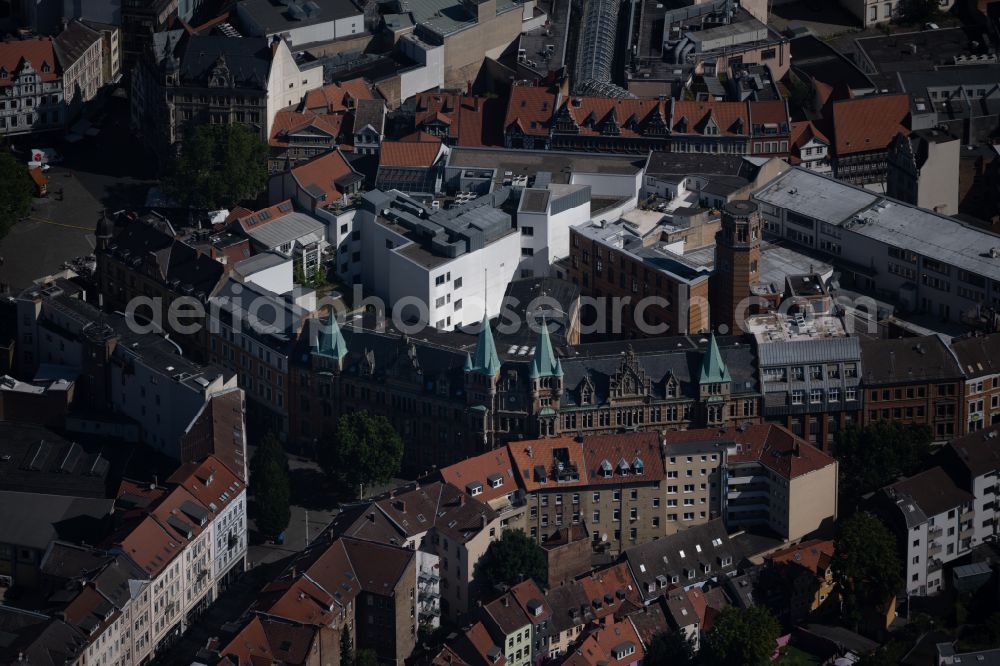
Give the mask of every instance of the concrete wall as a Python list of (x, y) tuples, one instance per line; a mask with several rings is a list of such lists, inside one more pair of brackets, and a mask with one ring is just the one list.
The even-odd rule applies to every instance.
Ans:
[(271, 129), (276, 113), (281, 109), (299, 102), (307, 91), (323, 86), (323, 71), (321, 66), (300, 70), (286, 44), (282, 40), (274, 51), (267, 89), (267, 101), (266, 136), (270, 136)]
[(838, 463), (834, 462), (826, 467), (791, 480), (787, 500), (788, 511), (787, 536), (788, 540), (797, 540), (826, 524), (832, 524), (837, 515), (838, 483)]
[(277, 265), (271, 266), (262, 270), (248, 274), (243, 274), (238, 264), (235, 268), (236, 272), (241, 272), (245, 282), (256, 284), (276, 294), (284, 294), (292, 290), (294, 286), (293, 273), (293, 260), (289, 260)]
[(418, 93), (444, 86), (445, 78), (445, 47), (431, 45), (421, 41), (414, 36), (409, 35), (399, 40), (400, 51), (421, 65), (399, 74), (399, 97), (398, 104)]
[(480, 6), (480, 22), (466, 29), (446, 37), (444, 45), (445, 51), (445, 87), (464, 88), (468, 82), (476, 80), (484, 59), (488, 57), (495, 59), (518, 38), (522, 29), (522, 12), (517, 8), (496, 16), (491, 20), (483, 15), (483, 8)]

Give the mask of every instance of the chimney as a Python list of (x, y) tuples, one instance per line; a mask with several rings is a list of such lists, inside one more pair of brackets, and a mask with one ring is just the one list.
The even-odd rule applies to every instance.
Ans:
[(793, 452), (796, 457), (800, 457), (800, 444), (797, 442), (795, 442)]
[(368, 518), (370, 522), (374, 523), (375, 521), (375, 513), (373, 512), (371, 512), (368, 514)]
[(458, 502), (459, 506), (464, 506), (465, 502), (465, 494), (463, 493), (459, 495)]
[(503, 606), (505, 607), (509, 607), (509, 599), (508, 595), (505, 594), (502, 598)]

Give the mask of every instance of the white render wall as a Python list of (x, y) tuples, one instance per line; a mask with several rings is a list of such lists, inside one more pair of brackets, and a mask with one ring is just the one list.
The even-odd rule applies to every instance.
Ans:
[(273, 122), (277, 112), (281, 109), (298, 103), (307, 91), (321, 87), (323, 83), (323, 67), (313, 67), (301, 71), (295, 62), (291, 52), (284, 41), (279, 42), (272, 59), (267, 86), (267, 118), (266, 135), (270, 136)]
[[(293, 273), (293, 260), (289, 259), (283, 263), (243, 276), (245, 282), (253, 283), (276, 294), (282, 295), (292, 290), (294, 286)], [(235, 270), (239, 271), (238, 264)]]
[[(482, 320), (484, 303), (489, 317), (498, 315), (507, 285), (515, 277), (521, 255), (521, 236), (515, 230), (479, 251), (468, 253), (429, 268), (418, 264), (401, 253), (400, 249), (412, 241), (379, 223), (368, 212), (357, 215), (361, 232), (361, 278), (367, 292), (383, 300), (389, 311), (403, 300), (424, 303), (427, 322), (447, 328), (477, 324)], [(402, 314), (411, 315), (418, 311), (410, 306)], [(387, 241), (392, 243), (393, 249), (387, 248)], [(436, 284), (439, 277), (443, 278), (442, 284)]]
[(398, 44), (402, 52), (421, 65), (405, 71), (400, 74), (400, 101), (405, 100), (418, 93), (444, 86), (444, 45), (431, 45), (421, 41), (413, 35), (406, 35), (399, 40)]
[(279, 35), (286, 38), (293, 49), (309, 43), (329, 41), (346, 37), (364, 32), (364, 16), (361, 12), (347, 17), (282, 31), (278, 33), (265, 31), (264, 27), (257, 23), (245, 9), (242, 3), (237, 3), (237, 13), (246, 32), (250, 36), (265, 36), (269, 38)]

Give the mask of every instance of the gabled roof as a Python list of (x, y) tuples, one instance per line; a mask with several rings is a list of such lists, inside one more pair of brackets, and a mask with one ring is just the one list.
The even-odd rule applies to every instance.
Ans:
[(799, 150), (813, 139), (814, 139), (829, 146), (830, 143), (826, 136), (819, 131), (811, 121), (800, 121), (798, 122), (793, 122), (791, 126), (791, 148), (793, 152)]
[(314, 158), (291, 169), (291, 174), (297, 185), (316, 201), (318, 207), (325, 207), (340, 200), (343, 196), (337, 186), (337, 181), (348, 176), (357, 174), (338, 148), (337, 149)]
[(344, 116), (338, 115), (317, 114), (309, 111), (302, 112), (286, 109), (277, 113), (273, 122), (269, 144), (273, 147), (288, 147), (290, 143), (289, 136), (312, 130), (311, 134), (325, 134), (329, 136), (331, 142), (335, 142), (340, 134), (344, 120)]
[(6, 71), (8, 77), (0, 79), (0, 87), (13, 85), (13, 77), (27, 61), (43, 82), (57, 81), (60, 76), (57, 65), (52, 39), (48, 37), (37, 38), (17, 41), (0, 42), (0, 71)]
[(731, 464), (750, 462), (757, 462), (786, 479), (794, 479), (835, 464), (835, 459), (794, 434), (783, 426), (771, 424), (745, 425), (742, 431), (738, 430), (730, 434), (737, 447), (737, 451), (729, 454), (728, 459)]
[(948, 444), (947, 448), (960, 462), (973, 477), (985, 475), (1000, 469), (1000, 425), (995, 425), (953, 440)]
[(866, 97), (837, 101), (832, 106), (832, 121), (836, 155), (841, 156), (868, 151), (885, 150), (898, 133), (909, 134), (910, 98), (908, 94), (897, 94)]
[(893, 339), (860, 339), (863, 379), (867, 385), (902, 383), (948, 379), (954, 380), (962, 376), (962, 371), (946, 344), (936, 335)]
[(236, 666), (257, 666), (306, 663), (319, 630), (315, 627), (258, 615), (255, 615), (219, 652), (221, 656), (227, 658)]
[[(478, 500), (489, 503), (496, 499), (503, 498), (517, 489), (517, 478), (514, 472), (514, 466), (507, 448), (503, 447), (467, 459), (440, 469), (440, 475), (444, 481), (462, 490), (475, 482), (482, 486), (482, 494), (475, 496)], [(494, 481), (500, 484), (494, 487)]]
[(441, 145), (440, 138), (433, 142), (429, 141), (412, 142), (408, 141), (385, 141), (381, 144), (379, 156), (379, 168), (388, 166), (397, 167), (420, 168), (426, 169), (432, 167), (440, 154)]
[(964, 504), (973, 500), (973, 495), (957, 485), (948, 473), (939, 465), (886, 487), (890, 497), (909, 497), (928, 518), (953, 510), (957, 510)]
[(488, 145), (484, 138), (484, 122), (486, 115), (486, 107), (489, 100), (476, 96), (445, 92), (425, 92), (416, 94), (415, 105), (415, 127), (419, 130), (427, 125), (438, 124), (447, 127), (447, 136), (455, 145), (474, 147)]
[[(710, 116), (719, 129), (719, 136), (749, 136), (751, 129), (748, 114), (748, 106), (746, 102), (712, 101), (674, 101), (670, 131), (676, 134), (700, 134)], [(686, 129), (681, 124), (681, 119), (686, 120)]]
[(566, 666), (624, 666), (642, 662), (645, 655), (644, 648), (635, 629), (630, 620), (626, 619), (618, 622), (610, 622), (593, 631), (576, 648), (571, 651), (568, 658), (562, 663)]
[(504, 123), (504, 129), (507, 130), (516, 125), (523, 134), (538, 136), (548, 136), (550, 123), (556, 108), (557, 97), (555, 92), (543, 86), (514, 86), (511, 90), (510, 98)]
[(1000, 374), (1000, 333), (953, 339), (952, 348), (963, 372), (970, 378)]
[(820, 578), (824, 577), (832, 561), (834, 553), (834, 544), (833, 540), (813, 539), (774, 552), (764, 557), (772, 566), (793, 567), (798, 567)]
[(634, 578), (626, 562), (621, 562), (604, 569), (594, 571), (589, 574), (578, 579), (582, 587), (594, 618), (599, 619), (619, 613), (626, 604), (633, 604), (641, 607), (643, 603), (642, 595)]
[(304, 97), (300, 106), (302, 110), (331, 114), (343, 113), (354, 107), (357, 101), (364, 99), (375, 99), (363, 77), (337, 83), (333, 83), (308, 91)]
[(347, 353), (347, 345), (342, 334), (338, 323), (336, 319), (336, 313), (332, 308), (327, 318), (325, 331), (321, 331), (318, 340), (318, 345), (315, 353), (332, 358), (339, 361), (343, 359)]

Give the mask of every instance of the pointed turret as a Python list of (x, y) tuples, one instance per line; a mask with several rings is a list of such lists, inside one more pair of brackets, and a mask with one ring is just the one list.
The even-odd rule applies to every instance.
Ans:
[(347, 345), (339, 327), (334, 310), (331, 309), (327, 322), (327, 331), (320, 331), (318, 353), (324, 356), (330, 357), (340, 361), (347, 355)]
[(552, 347), (545, 319), (543, 317), (542, 324), (531, 365), (529, 375), (532, 380), (544, 377), (561, 377), (563, 373), (560, 360), (555, 354)]
[(713, 333), (710, 338), (708, 347), (703, 357), (699, 377), (699, 384), (731, 382), (731, 376), (726, 365), (723, 361), (721, 355), (714, 333)]
[(500, 372), (500, 362), (490, 327), (488, 318), (484, 315), (472, 361), (472, 371), (495, 378)]
[(471, 356), (467, 351), (465, 355), (464, 372), (471, 372), (473, 369), (473, 365)]

